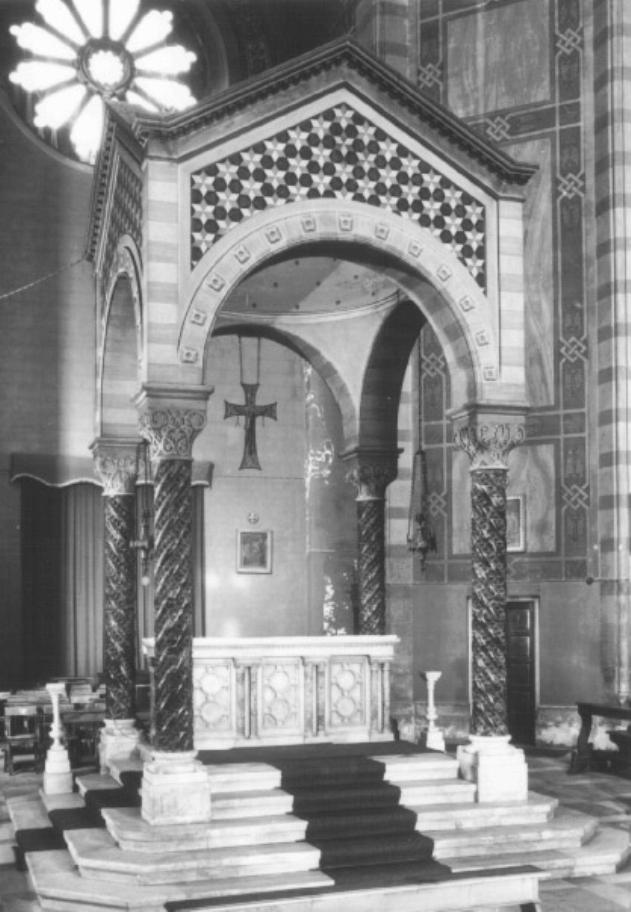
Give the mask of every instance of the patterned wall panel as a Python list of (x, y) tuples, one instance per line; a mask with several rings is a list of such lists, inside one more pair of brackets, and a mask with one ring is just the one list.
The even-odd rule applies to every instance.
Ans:
[[(586, 192), (585, 165), (585, 100), (582, 96), (585, 38), (580, 0), (464, 0), (460, 2), (424, 3), (420, 6), (418, 87), (436, 100), (467, 105), (467, 124), (517, 157), (522, 148), (549, 147), (546, 163), (549, 203), (542, 198), (543, 184), (526, 230), (526, 249), (531, 238), (531, 256), (535, 257), (534, 233), (546, 231), (551, 239), (550, 285), (555, 292), (548, 303), (545, 334), (554, 340), (551, 368), (545, 367), (546, 388), (540, 393), (528, 420), (528, 442), (554, 449), (559, 476), (556, 480), (556, 545), (537, 554), (509, 555), (509, 575), (522, 579), (581, 579), (587, 575), (589, 489), (586, 419), (589, 353), (585, 320), (586, 290), (584, 249)], [(532, 56), (546, 72), (531, 84), (532, 94), (527, 99), (515, 81), (515, 98), (486, 93), (466, 94), (468, 88), (453, 84), (463, 67), (453, 59), (453, 36), (478, 29), (477, 38), (489, 47), (497, 37), (492, 30), (501, 18), (503, 34), (509, 37), (501, 54), (510, 55), (511, 41), (520, 41), (518, 24), (528, 17)], [(424, 441), (430, 465), (433, 459), (445, 474), (434, 482), (439, 504), (449, 486), (448, 430), (437, 411), (447, 378), (436, 367), (438, 358), (430, 328), (424, 328), (420, 384)], [(453, 529), (448, 528), (438, 555), (428, 558), (427, 579), (463, 580), (463, 563), (450, 549)], [(526, 344), (539, 349), (532, 320)], [(526, 261), (526, 270), (538, 271), (540, 262)], [(494, 96), (502, 106), (485, 108)], [(452, 511), (447, 510), (444, 521), (450, 526)]]
[(233, 155), (204, 167), (191, 175), (191, 265), (195, 266), (212, 244), (243, 219), (266, 208), (301, 199), (331, 198), (357, 201), (384, 208), (409, 219), (428, 229), (457, 255), (481, 287), (485, 288), (485, 209), (480, 202), (357, 112), (344, 104), (340, 104)]
[(121, 237), (126, 234), (134, 240), (138, 248), (142, 250), (142, 179), (122, 155), (118, 157), (107, 239), (105, 245), (102, 267), (102, 274), (108, 279), (111, 266), (118, 243)]

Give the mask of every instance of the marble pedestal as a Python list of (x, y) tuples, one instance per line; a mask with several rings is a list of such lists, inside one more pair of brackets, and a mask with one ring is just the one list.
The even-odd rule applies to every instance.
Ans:
[(43, 779), (43, 790), (46, 795), (66, 794), (73, 791), (73, 780), (68, 753), (65, 747), (60, 744), (53, 744), (47, 752)]
[(113, 758), (121, 759), (134, 757), (142, 734), (135, 728), (135, 719), (106, 719), (100, 733), (98, 752), (100, 769), (101, 773), (109, 772), (110, 763)]
[(73, 789), (73, 781), (68, 752), (65, 746), (61, 742), (63, 731), (60, 714), (59, 702), (61, 695), (65, 693), (65, 685), (61, 682), (54, 682), (46, 685), (46, 689), (50, 695), (53, 709), (53, 719), (50, 731), (52, 743), (46, 754), (43, 782), (43, 792), (48, 795), (70, 793)]
[(151, 760), (144, 766), (141, 791), (141, 814), (144, 820), (153, 825), (170, 825), (174, 824), (203, 822), (211, 820), (211, 802), (210, 781), (204, 765), (196, 759), (196, 751), (178, 752), (164, 752), (154, 751)]
[(503, 802), (525, 802), (528, 798), (528, 773), (524, 751), (509, 744), (510, 735), (504, 736), (471, 736), (470, 744), (462, 746), (458, 749), (458, 758), (461, 778), (476, 783), (476, 801), (480, 803)]

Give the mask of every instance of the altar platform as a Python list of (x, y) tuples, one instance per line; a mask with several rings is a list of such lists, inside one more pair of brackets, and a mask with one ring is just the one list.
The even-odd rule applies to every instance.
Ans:
[[(35, 792), (8, 801), (17, 845), (22, 848), (43, 910), (137, 909), (142, 910), (285, 910), (289, 912), (333, 912), (343, 906), (350, 912), (411, 912), (420, 908), (434, 912), (485, 908), (536, 910), (540, 888), (545, 896), (553, 883), (575, 876), (614, 875), (630, 851), (628, 829), (600, 825), (596, 817), (559, 803), (553, 794), (532, 793), (528, 802), (484, 807), (473, 802), (471, 784), (457, 778), (455, 758), (399, 741), (386, 744), (302, 745), (202, 754), (212, 781), (213, 819), (210, 823), (152, 828), (140, 819), (138, 788), (141, 770), (128, 762), (113, 770), (114, 775), (84, 774), (77, 778), (78, 792), (43, 799)], [(576, 783), (559, 765), (554, 777), (534, 779), (547, 791), (550, 782)]]

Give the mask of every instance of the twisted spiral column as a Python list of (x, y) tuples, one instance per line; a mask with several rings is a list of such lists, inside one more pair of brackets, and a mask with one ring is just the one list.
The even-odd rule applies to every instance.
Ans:
[(524, 440), (523, 426), (505, 423), (462, 426), (455, 432), (455, 444), (466, 452), (471, 460), (472, 598), (472, 706), (471, 733), (477, 735), (504, 735), (508, 733), (506, 695), (506, 636), (505, 632), (506, 582), (506, 503), (507, 461), (510, 451)]
[(205, 425), (207, 390), (197, 390), (180, 399), (148, 391), (140, 400), (140, 433), (148, 440), (154, 475), (154, 680), (152, 733), (154, 749), (163, 752), (193, 751), (193, 694), (192, 671), (193, 609), (192, 495), (191, 486), (193, 441)]
[(358, 548), (359, 617), (357, 633), (369, 635), (383, 635), (386, 631), (385, 543), (385, 494), (387, 486), (397, 476), (397, 453), (356, 450), (342, 457), (352, 462), (347, 478), (355, 485), (357, 492)]
[(137, 442), (98, 439), (92, 447), (96, 471), (103, 484), (105, 533), (104, 538), (104, 620), (103, 671), (106, 689), (106, 717), (111, 720), (133, 719), (135, 715), (136, 594), (136, 555), (130, 543), (135, 538), (135, 484), (137, 469)]
[(477, 734), (507, 734), (505, 605), (506, 601), (506, 495), (507, 469), (497, 469), (471, 471), (472, 531), (472, 733)]

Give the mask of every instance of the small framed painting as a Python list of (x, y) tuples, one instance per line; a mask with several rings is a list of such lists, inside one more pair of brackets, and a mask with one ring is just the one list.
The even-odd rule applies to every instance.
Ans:
[(236, 568), (238, 573), (257, 573), (264, 574), (272, 572), (272, 532), (268, 530), (237, 530), (237, 555)]
[(506, 500), (506, 543), (508, 552), (524, 552), (526, 547), (525, 536), (525, 495), (517, 495), (515, 496), (508, 496)]

